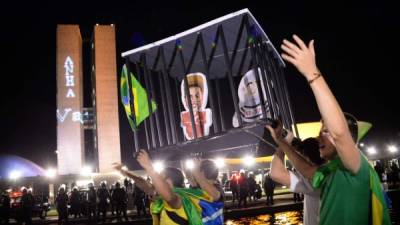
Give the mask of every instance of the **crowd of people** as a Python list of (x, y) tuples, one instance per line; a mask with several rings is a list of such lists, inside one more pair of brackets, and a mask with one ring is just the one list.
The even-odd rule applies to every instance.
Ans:
[[(296, 67), (307, 81), (315, 97), (321, 117), (322, 126), (318, 137), (306, 139), (295, 145), (286, 136), (281, 122), (277, 121), (276, 126), (270, 125), (266, 126), (277, 145), (269, 171), (265, 177), (263, 186), (267, 197), (266, 205), (274, 204), (273, 197), (275, 182), (289, 187), (293, 192), (304, 195), (304, 224), (309, 225), (351, 224), (356, 225), (374, 224), (387, 225), (391, 224), (388, 212), (388, 202), (382, 187), (382, 182), (386, 180), (393, 186), (398, 185), (399, 171), (397, 164), (391, 165), (390, 170), (385, 171), (379, 163), (373, 168), (361, 151), (357, 148), (358, 134), (357, 118), (348, 113), (344, 113), (317, 66), (315, 58), (314, 41), (310, 41), (307, 46), (298, 36), (293, 35), (294, 42), (284, 40), (281, 47), (283, 51), (282, 58)], [(219, 171), (214, 162), (206, 159), (195, 161), (194, 168), (181, 170), (173, 167), (167, 167), (160, 173), (156, 171), (146, 150), (140, 150), (136, 159), (151, 179), (145, 179), (125, 169), (119, 164), (115, 164), (115, 169), (134, 181), (134, 201), (138, 214), (148, 215), (147, 206), (155, 225), (189, 224), (194, 225), (223, 225), (224, 192), (217, 179)], [(122, 216), (127, 220), (127, 192), (118, 182), (110, 191), (103, 182), (97, 190), (91, 185), (84, 196), (75, 187), (68, 195), (64, 187), (60, 188), (56, 198), (56, 205), (60, 223), (67, 221), (70, 214), (75, 217), (86, 216), (90, 219), (106, 219), (107, 212), (110, 208), (113, 215), (115, 211), (118, 218)], [(236, 200), (239, 207), (247, 207), (247, 199), (253, 200), (261, 198), (261, 184), (256, 182), (254, 175), (242, 172), (237, 176), (230, 179), (229, 186), (232, 191), (233, 205)], [(293, 166), (293, 170), (288, 170), (284, 163), (285, 155)], [(29, 225), (29, 203), (24, 205), (24, 211)], [(26, 192), (23, 198), (23, 202), (29, 202), (29, 196)], [(189, 183), (189, 188), (184, 185), (185, 176)], [(301, 200), (296, 194), (295, 199)]]
[[(112, 218), (116, 217), (118, 221), (123, 219), (128, 222), (127, 207), (128, 209), (128, 193), (127, 189), (131, 189), (133, 202), (137, 212), (136, 216), (139, 218), (148, 216), (149, 214), (147, 209), (149, 206), (149, 200), (142, 190), (131, 184), (133, 183), (126, 180), (125, 185), (121, 185), (118, 181), (109, 188), (108, 189), (106, 182), (101, 182), (97, 190), (91, 182), (88, 186), (88, 190), (84, 191), (79, 191), (78, 187), (73, 187), (72, 191), (67, 194), (65, 186), (62, 185), (59, 189), (55, 200), (55, 204), (59, 218), (59, 224), (68, 221), (69, 216), (76, 218), (87, 217), (91, 221), (106, 221), (107, 218)], [(112, 217), (106, 217), (109, 211)]]

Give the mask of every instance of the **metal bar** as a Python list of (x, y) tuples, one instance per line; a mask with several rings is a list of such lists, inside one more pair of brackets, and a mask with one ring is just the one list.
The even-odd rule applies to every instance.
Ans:
[(212, 60), (215, 54), (217, 45), (218, 43), (219, 31), (219, 29), (217, 29), (216, 35), (214, 39), (210, 55), (208, 61), (208, 69), (212, 68), (211, 67), (211, 63), (212, 65), (213, 60)]
[[(265, 86), (264, 87), (264, 91), (266, 89), (267, 81), (265, 81), (265, 77), (259, 75), (258, 66), (261, 66), (261, 70), (265, 70), (264, 69), (259, 60), (258, 61), (257, 59), (255, 45), (250, 43), (250, 50), (253, 63), (254, 61), (252, 69), (255, 74), (256, 78), (256, 82), (258, 91), (259, 92), (260, 102), (262, 114), (262, 118), (267, 118), (265, 106), (264, 105), (265, 103), (263, 90), (261, 85)], [(266, 100), (268, 101), (268, 97)], [(261, 76), (261, 81), (260, 79)]]
[[(289, 115), (295, 130), (295, 135), (298, 137), (300, 137), (299, 134), (295, 118), (293, 113), (291, 101), (290, 96), (290, 92), (289, 94), (288, 90), (282, 67), (278, 67), (277, 72), (278, 70), (279, 78), (281, 78), (281, 84), (282, 84), (286, 99), (287, 104), (289, 111)], [(291, 130), (292, 128), (290, 127), (289, 129)]]
[[(148, 125), (149, 121), (148, 120), (144, 120), (145, 132), (147, 148), (149, 150), (151, 148), (149, 132), (149, 123)], [(138, 79), (139, 83), (143, 84), (142, 75), (141, 70), (140, 72), (140, 67), (138, 63), (135, 63), (137, 74)]]
[[(276, 94), (276, 95), (278, 102), (279, 107), (279, 111), (283, 118), (283, 124), (284, 122), (286, 128), (290, 129), (290, 122), (288, 118), (287, 111), (288, 110), (285, 104), (284, 96), (285, 94), (282, 89), (281, 83), (279, 81), (277, 76), (278, 76), (275, 66), (275, 64), (271, 59), (268, 54), (268, 50), (265, 46), (265, 43), (260, 43), (260, 46), (259, 46), (264, 65), (268, 68), (270, 76), (274, 85), (273, 88)], [(264, 75), (267, 77), (267, 74)]]
[[(167, 111), (166, 101), (165, 96), (166, 98), (165, 90), (165, 86), (161, 77), (160, 72), (157, 68), (158, 64), (159, 64), (161, 52), (161, 48), (158, 48), (157, 55), (152, 68), (153, 71), (157, 71), (157, 75), (160, 89), (161, 94), (161, 98), (164, 120), (164, 124), (166, 133), (167, 145), (170, 145), (171, 143), (171, 133), (169, 125), (168, 110)], [(164, 146), (164, 144), (161, 144), (160, 147)], [(161, 129), (161, 126), (159, 126), (159, 129)], [(157, 112), (159, 111), (158, 109)]]
[(221, 95), (219, 85), (220, 87), (219, 83), (219, 79), (215, 79), (215, 83), (216, 89), (217, 98), (219, 105), (218, 103), (218, 107), (220, 118), (221, 126), (221, 130), (224, 131), (226, 130), (225, 126), (225, 122), (222, 116), (223, 115), (224, 115), (222, 111), (222, 106), (221, 108), (222, 104)]
[(239, 126), (242, 126), (242, 119), (240, 115), (239, 107), (238, 102), (238, 97), (236, 91), (237, 91), (234, 84), (233, 79), (232, 68), (230, 64), (229, 54), (225, 38), (222, 26), (220, 25), (219, 24), (218, 28), (220, 31), (221, 41), (223, 49), (225, 61), (225, 64), (228, 70), (228, 79), (231, 91), (231, 95), (233, 100), (234, 106), (235, 111), (238, 119), (238, 122)]
[(164, 120), (164, 122), (166, 133), (167, 144), (170, 145), (171, 143), (171, 128), (170, 128), (167, 104), (165, 86), (162, 78), (163, 74), (159, 74), (162, 72), (158, 72), (158, 76), (157, 74), (159, 84), (160, 86), (161, 96)]
[(248, 18), (245, 16), (243, 16), (242, 19), (239, 29), (239, 30), (236, 41), (234, 47), (233, 53), (231, 59), (230, 65), (232, 68), (233, 64), (233, 63), (236, 57), (237, 52), (240, 42), (244, 27), (245, 20)]
[[(125, 64), (127, 69), (128, 85), (129, 98), (131, 111), (132, 116), (131, 120), (132, 119), (135, 126), (137, 126), (136, 122), (136, 118), (134, 106), (134, 97), (132, 91), (132, 80), (130, 75), (131, 73), (129, 62), (129, 58), (125, 58)], [(137, 129), (133, 129), (134, 137), (135, 153), (139, 152), (140, 148), (139, 145), (139, 141), (137, 131)]]
[[(169, 120), (172, 133), (172, 144), (175, 144), (177, 141), (177, 132), (175, 114), (174, 108), (172, 102), (171, 86), (170, 85), (169, 78), (168, 74), (169, 74), (168, 70), (164, 53), (164, 50), (162, 46), (160, 46), (160, 55), (162, 64), (163, 74), (163, 81), (164, 79), (166, 93), (167, 103), (168, 108)], [(173, 50), (176, 51), (176, 50), (177, 49)], [(177, 54), (172, 54), (175, 55)], [(179, 101), (178, 104), (179, 106)]]
[[(256, 69), (256, 75), (258, 76), (256, 80), (260, 79), (257, 66), (261, 64), (259, 61), (257, 64), (256, 51), (256, 47), (253, 38), (253, 44), (249, 38), (250, 37), (252, 36), (248, 19), (248, 18), (245, 14), (246, 19), (245, 22), (245, 26), (247, 31), (251, 54), (252, 56), (253, 71), (255, 67)], [(271, 115), (274, 119), (274, 113), (277, 112), (276, 107), (273, 101), (273, 95), (271, 91), (272, 89), (269, 82), (264, 79), (266, 79), (265, 77), (261, 77), (266, 93), (267, 100), (271, 113)], [(261, 95), (263, 95), (262, 90), (261, 88)], [(264, 104), (264, 102), (261, 103)], [(265, 112), (265, 107), (264, 110)]]
[(247, 46), (247, 42), (246, 44), (245, 49), (240, 63), (237, 75), (238, 76), (242, 74), (243, 67), (246, 60), (249, 47)]
[(208, 96), (210, 102), (210, 106), (212, 111), (212, 117), (214, 133), (218, 133), (219, 131), (219, 127), (217, 123), (216, 113), (215, 108), (214, 95), (213, 88), (210, 81), (208, 77), (210, 76), (209, 72), (208, 61), (207, 63), (206, 53), (204, 45), (204, 42), (202, 33), (199, 33), (198, 36), (200, 44), (201, 53), (202, 55), (203, 63), (206, 73), (206, 80), (209, 91)]
[(155, 148), (157, 147), (155, 134), (154, 121), (154, 116), (152, 108), (152, 102), (149, 90), (150, 88), (149, 80), (149, 76), (147, 73), (146, 62), (146, 58), (145, 53), (142, 53), (140, 57), (141, 65), (143, 68), (143, 72), (145, 83), (145, 88), (147, 92), (148, 111), (149, 115), (150, 123), (150, 132), (152, 144), (152, 147)]
[[(278, 105), (278, 109), (275, 110), (276, 114), (281, 114), (283, 118), (283, 124), (284, 124), (286, 128), (289, 124), (287, 120), (286, 114), (286, 110), (284, 106), (284, 102), (282, 98), (283, 97), (283, 93), (281, 93), (280, 85), (276, 78), (276, 72), (272, 67), (272, 63), (271, 62), (268, 54), (264, 54), (266, 53), (262, 46), (263, 46), (262, 40), (258, 38), (257, 43), (257, 51), (260, 56), (260, 61), (263, 66), (263, 77), (266, 79), (271, 78), (269, 79), (273, 81), (271, 86), (272, 90), (275, 95), (275, 99), (273, 100), (276, 100)], [(268, 69), (268, 73), (266, 72)]]
[[(192, 130), (194, 134), (194, 138), (197, 139), (198, 136), (197, 133), (195, 125), (194, 114), (191, 100), (190, 95), (189, 87), (188, 83), (186, 65), (185, 67), (185, 62), (183, 54), (182, 47), (179, 47), (178, 49), (181, 63), (183, 68), (183, 70), (184, 76), (183, 74), (184, 88), (185, 96), (184, 101), (188, 101), (187, 102), (189, 109), (190, 116), (191, 122)], [(175, 44), (178, 45), (178, 43)]]
[[(156, 98), (155, 90), (154, 88), (152, 76), (152, 73), (147, 66), (147, 61), (145, 55), (143, 55), (143, 64), (145, 75), (147, 78), (149, 84), (151, 95), (152, 98)], [(152, 115), (154, 116), (156, 124), (157, 136), (158, 134), (159, 147), (164, 146), (164, 142), (163, 135), (161, 131), (161, 126), (159, 116), (159, 110), (155, 110)], [(152, 106), (153, 105), (148, 106), (150, 107), (151, 111), (153, 111)], [(156, 58), (157, 62), (158, 61), (159, 55)], [(157, 65), (155, 62), (154, 65)]]

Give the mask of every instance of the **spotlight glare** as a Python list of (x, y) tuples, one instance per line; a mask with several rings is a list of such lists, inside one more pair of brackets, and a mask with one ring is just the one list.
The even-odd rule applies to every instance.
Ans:
[(392, 153), (397, 153), (398, 152), (398, 148), (396, 146), (392, 145), (391, 145), (389, 146), (388, 147), (388, 151)]
[(92, 171), (92, 168), (88, 166), (83, 166), (85, 167), (82, 167), (81, 171), (81, 175), (83, 176), (87, 176), (91, 175)]
[(377, 152), (375, 148), (376, 147), (369, 147), (367, 150), (368, 154), (373, 155), (375, 155)]
[(13, 180), (16, 180), (20, 178), (21, 176), (22, 175), (20, 171), (16, 170), (12, 170), (9, 174), (9, 178)]
[(185, 163), (186, 170), (187, 169), (192, 170), (194, 167), (194, 163), (192, 159), (187, 159)]
[(255, 164), (255, 158), (252, 156), (249, 155), (244, 157), (243, 156), (242, 160), (245, 165), (249, 167)]
[(45, 174), (46, 177), (51, 178), (55, 177), (57, 172), (55, 169), (51, 168), (47, 169), (47, 170)]
[(162, 172), (164, 168), (164, 165), (162, 161), (155, 161), (153, 164), (154, 170), (158, 173)]
[(223, 168), (225, 166), (225, 162), (224, 158), (216, 158), (215, 163), (218, 169), (219, 168)]

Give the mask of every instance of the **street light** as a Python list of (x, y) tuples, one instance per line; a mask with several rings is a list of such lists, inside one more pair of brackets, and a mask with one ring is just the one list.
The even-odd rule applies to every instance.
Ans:
[(185, 163), (186, 170), (187, 169), (192, 170), (194, 167), (194, 161), (191, 159), (187, 159)]
[(164, 169), (164, 165), (162, 161), (155, 161), (153, 164), (154, 170), (158, 173), (159, 173)]
[(47, 170), (45, 174), (46, 177), (50, 178), (54, 178), (56, 175), (56, 170), (52, 168), (51, 168), (47, 169)]
[(362, 141), (359, 145), (360, 147), (364, 147), (365, 145)]
[(20, 178), (21, 176), (21, 172), (17, 170), (12, 170), (9, 174), (9, 178), (12, 180), (16, 180)]
[(218, 169), (219, 167), (219, 169), (224, 167), (225, 166), (225, 162), (224, 158), (216, 158), (215, 163), (217, 167)]
[(249, 167), (255, 164), (255, 160), (253, 156), (248, 155), (244, 157), (243, 156), (242, 160), (244, 164), (245, 165)]
[(83, 176), (87, 176), (91, 175), (92, 171), (92, 168), (89, 166), (84, 166), (81, 170), (81, 175)]
[(398, 148), (397, 147), (393, 145), (389, 145), (388, 147), (388, 151), (391, 153), (397, 153), (398, 152)]
[(375, 148), (376, 147), (371, 147), (367, 148), (367, 151), (369, 155), (375, 155), (377, 152)]

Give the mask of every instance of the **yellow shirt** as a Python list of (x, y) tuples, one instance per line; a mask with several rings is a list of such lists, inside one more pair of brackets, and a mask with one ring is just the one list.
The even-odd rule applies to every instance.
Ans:
[(188, 222), (188, 218), (184, 210), (183, 206), (177, 209), (171, 208), (164, 200), (164, 207), (161, 212), (158, 218), (154, 216), (153, 217), (153, 225), (185, 225), (189, 224)]

